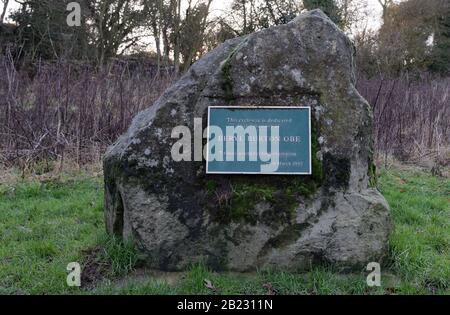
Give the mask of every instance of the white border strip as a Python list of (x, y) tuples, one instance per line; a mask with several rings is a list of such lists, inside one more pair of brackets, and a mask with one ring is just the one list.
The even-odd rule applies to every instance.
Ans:
[[(312, 125), (311, 116), (311, 108), (306, 106), (244, 106), (208, 106), (208, 115), (207, 126), (208, 130), (207, 135), (207, 141), (206, 164), (206, 174), (237, 174), (270, 175), (312, 175), (312, 151), (311, 145), (312, 141), (311, 130)], [(251, 109), (249, 110), (258, 109), (307, 109), (309, 118), (309, 172), (269, 172), (271, 173), (263, 172), (209, 172), (209, 143), (210, 133), (209, 129), (210, 115), (211, 108), (242, 109)]]

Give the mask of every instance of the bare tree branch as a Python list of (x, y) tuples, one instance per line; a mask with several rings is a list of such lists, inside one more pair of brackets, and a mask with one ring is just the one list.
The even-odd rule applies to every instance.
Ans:
[(8, 8), (9, 2), (9, 0), (2, 0), (3, 4), (3, 8), (0, 18), (0, 25), (3, 24), (6, 13)]

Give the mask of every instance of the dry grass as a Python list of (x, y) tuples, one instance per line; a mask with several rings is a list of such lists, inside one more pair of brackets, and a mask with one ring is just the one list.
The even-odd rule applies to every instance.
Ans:
[(419, 162), (425, 160), (443, 166), (450, 166), (450, 78), (433, 77), (424, 73), (421, 77), (410, 77), (406, 75), (396, 78), (375, 77), (370, 79), (360, 77), (358, 83), (358, 90), (370, 103), (374, 112), (374, 127), (375, 147), (377, 152), (386, 156), (391, 155), (403, 161), (415, 161)]

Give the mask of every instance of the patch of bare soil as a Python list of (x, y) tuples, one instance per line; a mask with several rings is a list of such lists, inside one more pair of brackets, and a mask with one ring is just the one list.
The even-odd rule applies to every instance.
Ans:
[(106, 280), (110, 280), (113, 281), (115, 287), (119, 288), (127, 286), (130, 283), (143, 283), (151, 279), (154, 280), (163, 282), (173, 286), (180, 282), (185, 276), (186, 272), (165, 272), (147, 268), (142, 266), (123, 276), (119, 277), (111, 277), (111, 265), (103, 259), (103, 248), (100, 246), (96, 246), (82, 251), (83, 258), (81, 280), (81, 287), (86, 290), (93, 290)]
[(83, 261), (81, 279), (81, 284), (82, 288), (87, 289), (91, 289), (104, 279), (111, 270), (111, 266), (102, 259), (102, 253), (103, 249), (100, 245), (83, 251), (82, 253), (84, 257)]

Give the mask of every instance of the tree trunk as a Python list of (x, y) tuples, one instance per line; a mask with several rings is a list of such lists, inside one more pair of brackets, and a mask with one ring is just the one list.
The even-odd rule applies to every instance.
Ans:
[(176, 14), (175, 23), (175, 34), (174, 55), (174, 61), (175, 73), (178, 74), (180, 70), (180, 43), (181, 13), (181, 0), (177, 0)]
[(158, 31), (155, 31), (154, 33), (156, 49), (157, 57), (157, 73), (159, 76), (161, 65), (161, 50), (160, 35)]
[(9, 2), (9, 0), (4, 0), (2, 1), (4, 5), (3, 8), (2, 13), (0, 17), (0, 25), (3, 24), (4, 20), (7, 10)]

